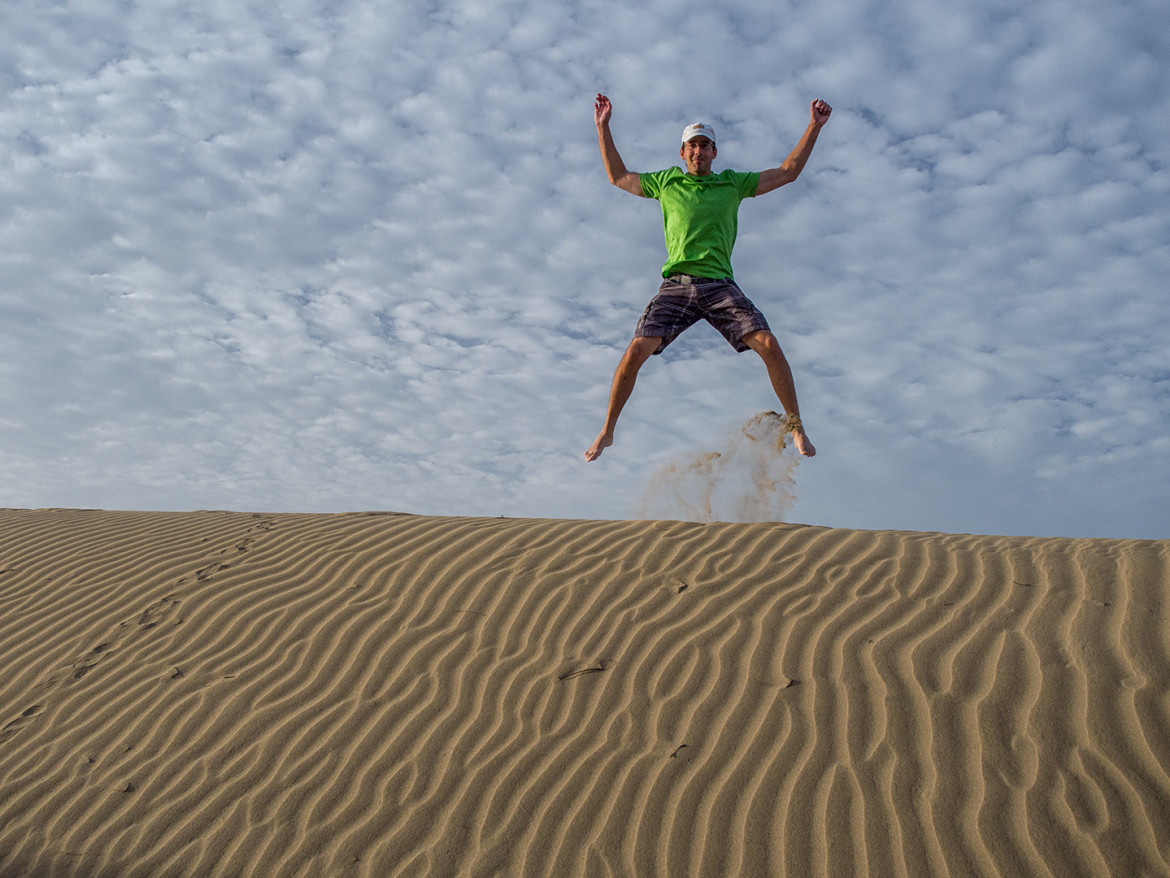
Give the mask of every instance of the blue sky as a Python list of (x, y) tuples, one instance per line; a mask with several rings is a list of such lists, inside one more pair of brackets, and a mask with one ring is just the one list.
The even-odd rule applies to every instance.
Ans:
[(770, 319), (792, 364), (816, 458), (793, 465), (788, 520), (835, 527), (1066, 536), (1170, 538), (1170, 297), (1170, 8), (1159, 2), (764, 3), (657, 0), (625, 8), (609, 3), (244, 0), (5, 0), (0, 53), (0, 506), (293, 511), (391, 510), (440, 515), (619, 518), (635, 515), (657, 471), (711, 449), (775, 400), (755, 354), (738, 355), (701, 324), (644, 369), (611, 449), (591, 465), (581, 457), (599, 429), (612, 371), (656, 282), (664, 255), (658, 206), (607, 185), (598, 154), (591, 105), (598, 90), (613, 98), (615, 138), (629, 168), (648, 172), (677, 163), (678, 131), (696, 118), (713, 123), (721, 140), (716, 169), (776, 166), (801, 136), (812, 98), (826, 98), (835, 110), (800, 181), (742, 206), (735, 276)]

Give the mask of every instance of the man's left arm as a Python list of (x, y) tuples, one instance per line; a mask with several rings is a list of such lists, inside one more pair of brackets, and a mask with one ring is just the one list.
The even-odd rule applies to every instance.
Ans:
[(780, 166), (760, 172), (759, 182), (755, 195), (759, 196), (792, 182), (797, 179), (806, 164), (819, 135), (819, 131), (828, 121), (832, 109), (825, 101), (817, 99), (812, 102), (810, 108), (810, 121), (798, 144)]

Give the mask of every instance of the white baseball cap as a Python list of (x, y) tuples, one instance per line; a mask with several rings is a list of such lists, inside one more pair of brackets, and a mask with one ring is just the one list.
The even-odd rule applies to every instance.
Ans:
[(706, 137), (714, 144), (716, 140), (714, 129), (709, 125), (705, 123), (692, 123), (684, 128), (682, 136), (682, 143), (684, 144), (694, 138), (700, 136)]

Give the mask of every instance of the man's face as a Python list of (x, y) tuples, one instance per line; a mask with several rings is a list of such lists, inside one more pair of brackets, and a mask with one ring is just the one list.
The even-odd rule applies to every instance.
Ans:
[(717, 149), (711, 140), (703, 136), (697, 136), (683, 144), (680, 150), (680, 155), (686, 165), (688, 173), (699, 176), (710, 175), (712, 162), (717, 155)]

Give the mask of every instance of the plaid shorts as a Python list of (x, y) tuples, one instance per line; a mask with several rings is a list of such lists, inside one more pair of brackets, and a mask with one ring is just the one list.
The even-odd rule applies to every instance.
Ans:
[(662, 342), (653, 353), (659, 354), (683, 332), (700, 319), (706, 319), (739, 353), (750, 349), (743, 341), (744, 336), (754, 331), (770, 329), (764, 315), (744, 294), (731, 278), (703, 278), (676, 274), (666, 278), (638, 321), (634, 337), (662, 337)]

